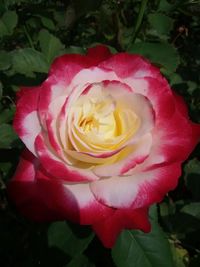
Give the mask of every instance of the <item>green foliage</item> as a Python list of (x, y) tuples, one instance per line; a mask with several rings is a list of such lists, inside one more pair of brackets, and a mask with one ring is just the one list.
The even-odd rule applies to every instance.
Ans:
[(4, 123), (0, 125), (0, 149), (4, 149), (6, 148), (8, 149), (14, 147), (14, 144), (15, 142), (18, 138), (13, 129), (11, 125), (9, 124), (4, 124)]
[(82, 254), (89, 244), (93, 238), (94, 234), (89, 231), (90, 230), (83, 227), (83, 229), (76, 228), (74, 229), (68, 225), (64, 222), (57, 222), (51, 224), (48, 230), (48, 243), (50, 247), (56, 247), (63, 251), (72, 257), (76, 257), (80, 254)]
[(122, 232), (112, 250), (104, 249), (88, 227), (75, 225), (64, 222), (57, 222), (50, 224), (35, 224), (24, 219), (9, 202), (5, 190), (7, 183), (14, 173), (23, 145), (19, 140), (12, 127), (12, 122), (15, 110), (16, 94), (20, 86), (34, 86), (40, 84), (45, 79), (52, 61), (58, 56), (65, 53), (77, 53), (84, 54), (88, 48), (100, 43), (107, 45), (113, 53), (125, 51), (145, 56), (161, 69), (169, 81), (174, 90), (183, 96), (188, 105), (190, 117), (196, 122), (200, 122), (200, 15), (200, 1), (186, 0), (133, 0), (89, 0), (85, 1), (77, 0), (59, 1), (47, 0), (1, 0), (0, 5), (0, 241), (0, 265), (4, 267), (34, 267), (38, 266), (59, 267), (129, 267), (158, 267), (200, 267), (200, 163), (199, 159), (200, 147), (198, 146), (183, 167), (183, 174), (176, 190), (170, 192), (158, 207), (158, 217), (155, 206), (151, 211), (152, 230), (148, 235), (136, 230), (126, 230)]
[(17, 13), (14, 11), (8, 11), (4, 13), (0, 20), (0, 37), (2, 37), (8, 35), (12, 35), (13, 31), (17, 24), (18, 18)]
[(9, 53), (5, 51), (1, 50), (0, 53), (0, 71), (3, 71), (8, 69), (11, 65), (11, 57)]
[(128, 49), (129, 52), (142, 55), (148, 58), (153, 63), (161, 68), (164, 68), (164, 70), (168, 70), (170, 72), (174, 72), (178, 66), (180, 62), (179, 56), (177, 52), (173, 46), (167, 43), (155, 43), (143, 42), (140, 42), (133, 44), (129, 50)]
[(11, 54), (12, 60), (12, 67), (11, 71), (14, 73), (18, 73), (23, 74), (27, 76), (33, 76), (33, 72), (38, 72), (47, 73), (48, 71), (48, 65), (43, 54), (39, 52), (32, 48), (26, 48), (22, 49), (19, 49), (13, 50)]
[(94, 267), (95, 265), (89, 261), (87, 257), (85, 255), (81, 254), (82, 255), (79, 255), (72, 260), (71, 259), (70, 263), (63, 267)]
[(43, 54), (44, 54), (47, 61), (50, 64), (55, 57), (61, 55), (59, 54), (64, 53), (63, 48), (64, 50), (64, 45), (62, 44), (60, 40), (53, 35), (51, 34), (46, 30), (41, 30), (39, 33), (39, 37), (38, 35), (41, 50)]
[(156, 31), (157, 35), (167, 34), (171, 33), (170, 32), (173, 28), (173, 24), (174, 20), (171, 18), (161, 13), (153, 13), (148, 15), (148, 19), (151, 27)]

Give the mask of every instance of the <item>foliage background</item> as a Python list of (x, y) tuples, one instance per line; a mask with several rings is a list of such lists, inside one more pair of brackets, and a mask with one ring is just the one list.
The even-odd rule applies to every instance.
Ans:
[(0, 267), (34, 267), (38, 266), (59, 267), (93, 267), (97, 266), (113, 267), (200, 267), (200, 179), (199, 146), (192, 154), (183, 166), (183, 174), (175, 191), (169, 193), (159, 205), (152, 207), (150, 214), (153, 227), (151, 233), (145, 234), (139, 231), (123, 231), (112, 251), (104, 248), (88, 227), (81, 227), (68, 222), (56, 222), (49, 224), (36, 224), (25, 219), (17, 211), (6, 195), (6, 185), (15, 170), (23, 145), (12, 129), (12, 120), (15, 109), (15, 95), (21, 85), (25, 86), (38, 85), (45, 79), (50, 64), (55, 57), (64, 53), (85, 53), (87, 47), (100, 43), (109, 45), (113, 53), (120, 51), (125, 51), (144, 55), (160, 68), (169, 81), (173, 89), (183, 96), (188, 105), (191, 118), (196, 122), (200, 122), (200, 29), (200, 1), (190, 0), (84, 0), (63, 1), (39, 0), (0, 0), (0, 7)]

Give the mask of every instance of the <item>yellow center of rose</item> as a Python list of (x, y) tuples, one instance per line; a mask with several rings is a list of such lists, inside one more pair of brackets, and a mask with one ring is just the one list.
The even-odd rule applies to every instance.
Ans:
[[(105, 164), (125, 156), (130, 153), (133, 149), (132, 147), (126, 148), (126, 143), (132, 138), (139, 128), (141, 123), (140, 119), (134, 111), (134, 107), (130, 107), (123, 99), (114, 96), (98, 86), (98, 88), (91, 90), (86, 94), (82, 94), (71, 108), (69, 114), (69, 134), (68, 143), (69, 150), (66, 150), (68, 154), (77, 160), (97, 164)], [(102, 157), (101, 155), (107, 153), (112, 153), (107, 157)]]

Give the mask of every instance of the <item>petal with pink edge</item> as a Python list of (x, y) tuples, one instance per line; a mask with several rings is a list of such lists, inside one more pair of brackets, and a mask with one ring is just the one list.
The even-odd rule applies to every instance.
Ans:
[(14, 119), (13, 126), (15, 130), (25, 144), (28, 149), (34, 154), (36, 155), (34, 144), (36, 136), (40, 133), (41, 129), (41, 128), (37, 112), (39, 95), (40, 93), (40, 87), (34, 87), (32, 88), (22, 88), (20, 92), (18, 93), (19, 97), (17, 102), (16, 111)]
[[(98, 201), (105, 205), (115, 208), (129, 208), (135, 203), (133, 207), (138, 208), (146, 206), (152, 204), (157, 201), (160, 201), (168, 191), (174, 189), (181, 174), (181, 170), (180, 163), (174, 163), (167, 166), (163, 166), (146, 172), (136, 173), (130, 176), (119, 176), (108, 178), (102, 179), (98, 181), (92, 182), (90, 185), (91, 189)], [(140, 193), (142, 189), (143, 194)]]
[(90, 169), (80, 169), (69, 165), (53, 153), (52, 149), (43, 136), (41, 134), (37, 136), (35, 144), (40, 163), (50, 176), (56, 179), (62, 179), (66, 181), (75, 182), (84, 182), (91, 181), (99, 179), (100, 178), (95, 175), (94, 175)]
[(39, 113), (43, 124), (45, 115), (45, 114), (48, 109), (50, 103), (57, 97), (65, 95), (66, 97), (70, 94), (72, 89), (69, 85), (73, 79), (75, 75), (81, 71), (81, 70), (86, 69), (90, 67), (95, 66), (100, 62), (110, 57), (111, 53), (107, 47), (100, 45), (88, 50), (88, 55), (69, 54), (61, 56), (55, 59), (51, 66), (50, 73), (49, 71), (49, 76), (46, 80), (41, 86), (42, 90), (42, 96), (39, 102)]
[(102, 220), (113, 214), (113, 210), (97, 202), (90, 190), (89, 185), (85, 183), (83, 184), (68, 184), (61, 180), (56, 181), (49, 178), (46, 174), (45, 170), (41, 169), (36, 158), (25, 150), (21, 158), (19, 166), (13, 179), (8, 186), (8, 191), (10, 198), (14, 201), (21, 212), (32, 220), (40, 221), (63, 220), (69, 219), (82, 224), (92, 224), (99, 220)]
[(114, 214), (103, 221), (98, 222), (92, 226), (97, 235), (104, 245), (105, 247), (110, 248), (113, 246), (117, 238), (120, 233), (124, 228), (129, 229), (137, 229), (141, 230), (145, 232), (149, 232), (151, 227), (149, 222), (148, 219), (148, 208), (143, 208), (139, 209), (122, 209), (116, 210)]
[(133, 145), (128, 145), (118, 155), (122, 156), (124, 152), (125, 154), (129, 151), (132, 151), (126, 156), (120, 160), (116, 160), (116, 162), (112, 164), (109, 164), (100, 166), (96, 166), (93, 170), (93, 171), (97, 176), (104, 177), (121, 175), (128, 171), (128, 170), (133, 168), (138, 164), (142, 163), (148, 156), (149, 155), (152, 144), (152, 137), (150, 133), (145, 135), (135, 144)]
[(122, 79), (129, 77), (140, 78), (149, 77), (153, 77), (157, 78), (157, 77), (161, 76), (159, 69), (153, 66), (149, 61), (138, 55), (133, 55), (126, 53), (119, 53), (114, 55), (110, 58), (103, 62), (99, 64), (99, 67), (102, 67), (111, 70), (115, 72), (119, 78), (124, 78)]
[(161, 76), (160, 77), (156, 79), (151, 77), (137, 78), (127, 77), (129, 78), (124, 79), (124, 82), (130, 87), (132, 87), (134, 92), (138, 94), (141, 94), (147, 98), (151, 104), (153, 108), (155, 115), (155, 121), (159, 121), (158, 122), (163, 120), (168, 119), (172, 116), (175, 110), (175, 103), (173, 95), (171, 90), (166, 80), (166, 79)]

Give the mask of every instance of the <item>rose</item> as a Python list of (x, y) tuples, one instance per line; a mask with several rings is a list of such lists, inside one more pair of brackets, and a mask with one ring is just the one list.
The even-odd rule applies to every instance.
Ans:
[(151, 229), (148, 219), (148, 209), (151, 204), (161, 201), (164, 195), (170, 190), (174, 189), (181, 174), (181, 164), (187, 157), (197, 142), (200, 135), (200, 127), (189, 120), (186, 107), (181, 97), (175, 94), (170, 88), (165, 78), (162, 77), (158, 69), (140, 56), (123, 53), (112, 55), (106, 47), (98, 46), (89, 50), (86, 56), (80, 55), (66, 55), (59, 57), (53, 62), (48, 77), (41, 86), (29, 88), (22, 88), (19, 93), (14, 124), (14, 128), (26, 146), (26, 150), (22, 154), (18, 168), (8, 188), (11, 197), (23, 214), (36, 221), (68, 219), (83, 224), (90, 224), (106, 247), (110, 247), (114, 244), (116, 237), (123, 228), (131, 228), (140, 229), (147, 232)]

